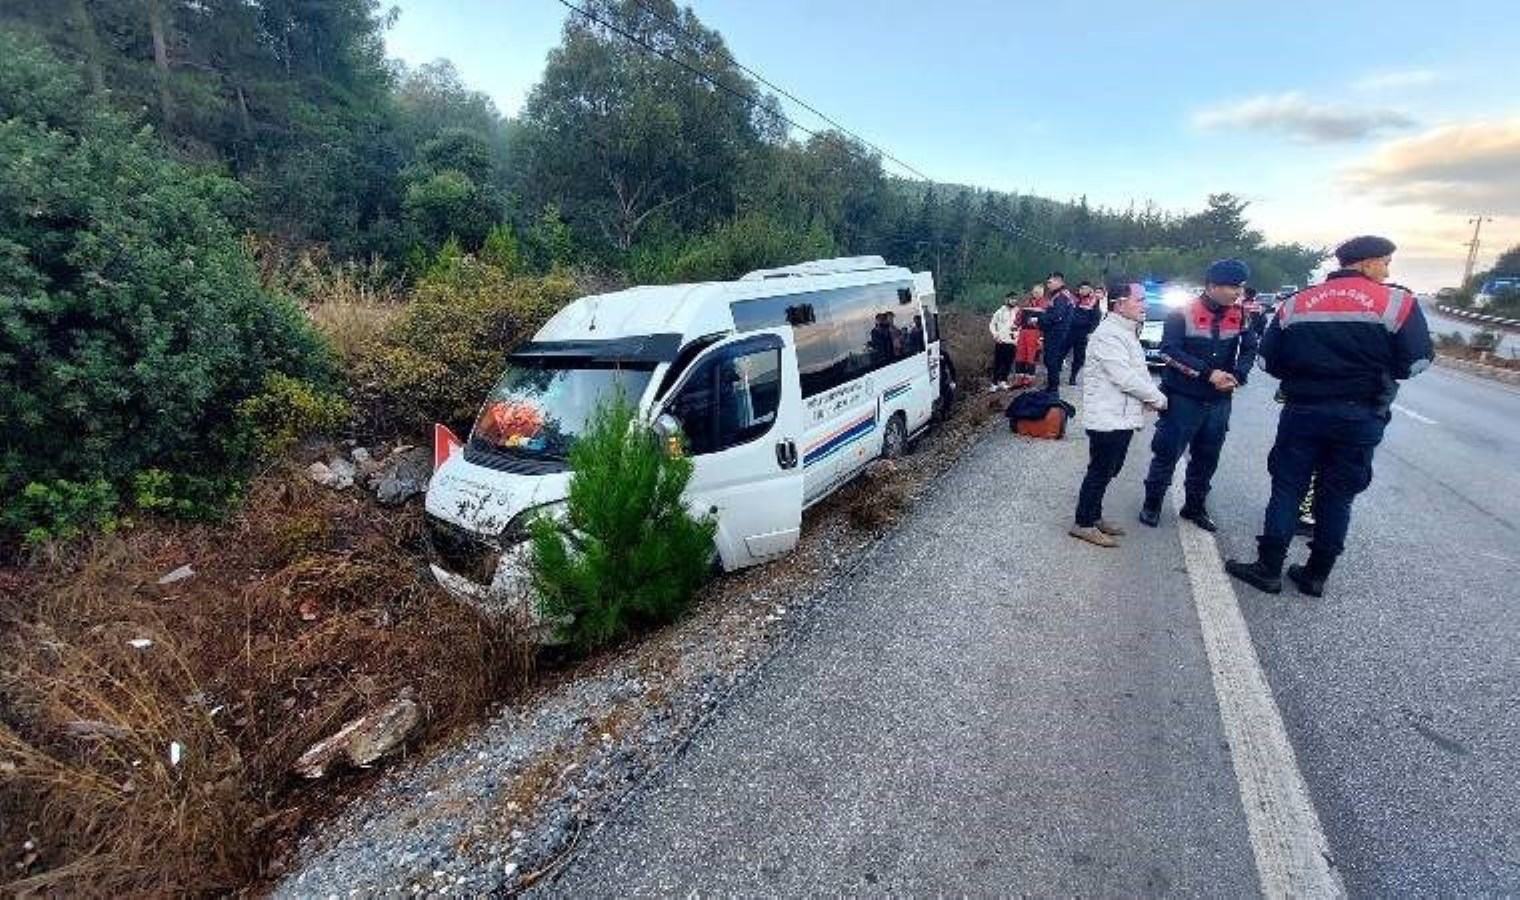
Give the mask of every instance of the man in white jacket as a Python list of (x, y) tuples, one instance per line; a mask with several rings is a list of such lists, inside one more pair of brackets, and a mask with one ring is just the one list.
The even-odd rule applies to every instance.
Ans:
[(1009, 374), (1014, 362), (1015, 346), (1017, 335), (1015, 326), (1017, 295), (1011, 291), (1004, 299), (1003, 304), (993, 314), (989, 322), (989, 330), (994, 340), (993, 384), (988, 390), (1000, 390), (1009, 387)]
[(1167, 399), (1150, 377), (1137, 333), (1146, 313), (1143, 287), (1138, 284), (1116, 284), (1108, 290), (1115, 303), (1110, 313), (1102, 319), (1089, 338), (1086, 376), (1083, 384), (1082, 411), (1089, 440), (1090, 462), (1080, 488), (1072, 536), (1102, 547), (1118, 547), (1115, 538), (1125, 533), (1122, 528), (1102, 519), (1102, 502), (1107, 486), (1122, 468), (1133, 434), (1145, 426), (1144, 412), (1166, 409)]

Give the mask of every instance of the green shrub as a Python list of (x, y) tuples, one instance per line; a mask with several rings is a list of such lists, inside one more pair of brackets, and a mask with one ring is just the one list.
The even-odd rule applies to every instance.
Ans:
[(520, 247), (510, 226), (505, 224), (499, 224), (490, 230), (483, 244), (479, 255), (482, 261), (499, 269), (509, 275), (521, 274), (523, 270), (523, 261)]
[[(234, 483), (249, 463), (237, 413), (240, 402), (261, 392), (271, 372), (318, 382), (329, 376), (330, 355), (297, 306), (264, 291), (234, 222), (247, 200), (237, 183), (175, 161), (148, 129), (138, 129), (103, 97), (85, 89), (74, 71), (10, 34), (0, 33), (0, 420), (6, 426), (0, 458), (0, 507), (25, 506), (30, 484), (89, 486), (88, 497), (103, 498), (101, 483), (120, 492), (142, 471), (195, 472), (198, 478)], [(73, 510), (78, 495), (67, 487), (65, 507)], [(53, 497), (38, 500), (55, 509)]]
[(545, 206), (537, 219), (526, 235), (527, 251), (535, 270), (539, 272), (555, 272), (567, 270), (575, 260), (575, 246), (573, 236), (557, 205), (551, 203)]
[(351, 407), (341, 396), (321, 390), (309, 383), (275, 372), (267, 377), (263, 392), (239, 403), (238, 414), (242, 426), (250, 432), (255, 442), (254, 452), (263, 459), (276, 456), (290, 450), (299, 440), (310, 435), (337, 432), (344, 428), (351, 416)]
[(412, 302), (369, 351), (353, 361), (350, 372), (352, 394), (364, 431), (381, 434), (419, 433), (436, 421), (456, 426), (467, 426), (504, 368), (506, 355), (576, 295), (576, 282), (564, 275), (513, 278), (506, 271), (469, 256), (461, 256), (445, 265), (436, 265), (418, 285)]
[(246, 478), (235, 475), (208, 476), (166, 471), (157, 468), (135, 473), (132, 485), (132, 500), (135, 508), (171, 517), (204, 521), (220, 519), (226, 515), (243, 499), (248, 483)]
[(708, 518), (692, 519), (681, 499), (693, 471), (690, 459), (667, 456), (648, 427), (636, 420), (631, 402), (620, 396), (597, 409), (590, 427), (571, 450), (572, 475), (564, 521), (541, 515), (531, 526), (533, 580), (544, 618), (564, 621), (559, 636), (584, 652), (608, 644), (641, 627), (671, 621), (686, 609), (710, 566), (716, 522)]
[(117, 523), (116, 513), (120, 502), (112, 484), (102, 479), (82, 483), (60, 479), (50, 482), (32, 482), (8, 500), (0, 514), (0, 532), (19, 535), (26, 544), (38, 544), (53, 540), (70, 540), (88, 529), (113, 530)]

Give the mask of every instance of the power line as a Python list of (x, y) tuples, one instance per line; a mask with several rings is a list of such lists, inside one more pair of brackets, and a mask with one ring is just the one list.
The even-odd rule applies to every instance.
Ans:
[[(557, 0), (561, 5), (645, 50), (674, 64), (708, 84), (769, 116), (773, 116), (811, 137), (817, 137), (821, 132), (803, 125), (784, 113), (763, 107), (758, 99), (726, 84), (705, 71), (687, 63), (590, 11), (567, 0)], [(891, 161), (916, 177), (932, 186), (938, 183), (935, 179), (841, 124), (834, 119), (730, 56), (730, 60), (739, 69), (825, 121), (860, 145)], [(1072, 256), (1093, 256), (1105, 259), (1122, 255), (1130, 250), (1107, 253), (1083, 250), (1034, 234), (999, 217), (977, 210), (969, 210), (972, 217), (1017, 237)], [(677, 38), (689, 45), (696, 41), (685, 28), (652, 8), (642, 0), (633, 1), (653, 18), (674, 31)]]
[[(761, 73), (739, 61), (729, 54), (729, 59), (736, 68), (821, 119), (835, 129), (919, 179), (931, 185), (939, 183), (928, 174), (898, 157), (880, 145), (867, 139), (801, 98), (767, 78)], [(997, 217), (974, 211), (973, 216), (989, 224), (993, 224), (1015, 235), (1060, 251), (1082, 255), (1088, 252), (1045, 239)], [(632, 0), (653, 18), (667, 26), (690, 44), (697, 44), (697, 40), (682, 24), (667, 17), (643, 0)], [(704, 46), (698, 46), (699, 50), (709, 49)]]
[[(755, 98), (735, 89), (697, 68), (656, 47), (634, 34), (600, 17), (586, 9), (577, 6), (567, 0), (557, 0), (561, 5), (644, 49), (676, 65), (710, 85), (732, 96), (753, 108), (760, 108), (760, 103)], [(783, 113), (767, 109), (761, 109), (765, 114), (774, 116), (812, 137), (819, 132), (800, 124)]]
[[(838, 131), (931, 186), (939, 183), (936, 179), (892, 153), (882, 146), (866, 138), (752, 68), (739, 61), (730, 53), (728, 59), (738, 69), (822, 120)], [(1011, 223), (1004, 218), (973, 210), (973, 217), (1024, 239), (1064, 253), (1080, 256), (1114, 257), (1138, 250), (1133, 247), (1111, 252), (1087, 251), (1045, 238)], [(634, 3), (655, 19), (674, 31), (676, 35), (700, 51), (710, 49), (680, 23), (667, 17), (644, 0), (633, 0)]]

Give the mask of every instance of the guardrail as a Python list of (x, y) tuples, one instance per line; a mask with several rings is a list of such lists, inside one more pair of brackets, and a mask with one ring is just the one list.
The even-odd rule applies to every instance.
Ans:
[(1445, 315), (1455, 318), (1481, 323), (1495, 325), (1505, 329), (1520, 330), (1520, 320), (1505, 318), (1478, 313), (1468, 310), (1460, 309), (1445, 305), (1437, 304), (1436, 309)]

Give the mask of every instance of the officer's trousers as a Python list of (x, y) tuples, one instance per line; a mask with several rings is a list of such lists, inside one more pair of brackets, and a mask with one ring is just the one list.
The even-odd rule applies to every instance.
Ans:
[(1370, 485), (1373, 475), (1372, 461), (1375, 449), (1382, 439), (1388, 419), (1368, 404), (1355, 401), (1313, 405), (1285, 404), (1280, 415), (1275, 442), (1267, 461), (1273, 489), (1266, 512), (1261, 543), (1264, 555), (1283, 553), (1294, 534), (1300, 506), (1315, 473), (1314, 532), (1310, 545), (1314, 574), (1322, 577), (1344, 549), (1354, 498)]
[(1070, 373), (1070, 383), (1075, 385), (1080, 371), (1085, 365), (1086, 355), (1090, 332), (1084, 329), (1080, 331), (1073, 331), (1070, 341), (1071, 362)]
[(1201, 503), (1208, 494), (1229, 426), (1231, 399), (1226, 396), (1216, 400), (1200, 400), (1174, 392), (1168, 395), (1168, 407), (1158, 419), (1151, 444), (1153, 456), (1145, 483), (1147, 502), (1159, 502), (1172, 482), (1176, 466), (1185, 450), (1189, 455), (1184, 484), (1188, 504)]
[(1069, 332), (1056, 332), (1045, 336), (1044, 362), (1047, 369), (1047, 390), (1054, 391), (1059, 390), (1061, 368), (1070, 349)]

